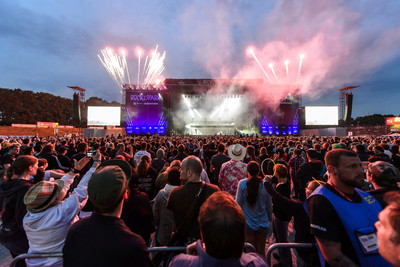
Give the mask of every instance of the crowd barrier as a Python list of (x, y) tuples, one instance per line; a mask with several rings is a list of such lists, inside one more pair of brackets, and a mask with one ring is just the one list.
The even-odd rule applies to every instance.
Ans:
[[(62, 252), (57, 252), (55, 253), (28, 253), (19, 255), (11, 262), (10, 267), (15, 267), (17, 262), (21, 260), (23, 260), (31, 258), (42, 258), (59, 257), (63, 257), (63, 256)], [(168, 252), (172, 251), (181, 252), (186, 252), (186, 246), (180, 246), (176, 247), (152, 247), (148, 248), (149, 253), (158, 252)], [(249, 243), (245, 243), (244, 248), (245, 252), (255, 252), (255, 250), (254, 246)]]
[(10, 263), (10, 267), (15, 267), (18, 261), (30, 258), (46, 258), (57, 257), (61, 257), (63, 256), (62, 252), (57, 252), (55, 253), (31, 253), (21, 254), (14, 258), (14, 260)]
[(271, 257), (273, 250), (277, 249), (278, 248), (312, 248), (317, 244), (313, 243), (275, 243), (268, 248), (266, 256), (267, 263), (271, 266)]

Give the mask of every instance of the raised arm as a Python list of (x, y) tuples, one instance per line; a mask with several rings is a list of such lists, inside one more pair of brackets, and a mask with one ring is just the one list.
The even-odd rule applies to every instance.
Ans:
[(303, 204), (301, 201), (297, 201), (290, 199), (287, 198), (278, 193), (268, 181), (264, 181), (264, 186), (267, 191), (273, 199), (277, 202), (279, 202), (286, 206), (286, 207), (290, 214), (292, 216), (300, 211), (304, 211)]

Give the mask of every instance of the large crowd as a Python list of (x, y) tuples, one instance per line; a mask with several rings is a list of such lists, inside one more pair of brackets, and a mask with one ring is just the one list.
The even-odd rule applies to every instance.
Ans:
[[(400, 141), (394, 138), (290, 136), (282, 137), (268, 137), (255, 135), (237, 136), (169, 136), (147, 135), (94, 138), (73, 137), (25, 138), (0, 139), (0, 198), (1, 212), (0, 241), (10, 252), (13, 257), (26, 253), (44, 253), (63, 252), (63, 258), (33, 258), (18, 262), (18, 266), (174, 266), (268, 266), (265, 256), (266, 246), (275, 243), (287, 243), (290, 235), (294, 235), (294, 243), (317, 243), (314, 248), (279, 248), (273, 255), (272, 263), (278, 266), (388, 266), (400, 266), (400, 155), (399, 151)], [(187, 253), (165, 252), (149, 253), (147, 247), (187, 246)], [(244, 253), (245, 241), (254, 247), (254, 252)]]

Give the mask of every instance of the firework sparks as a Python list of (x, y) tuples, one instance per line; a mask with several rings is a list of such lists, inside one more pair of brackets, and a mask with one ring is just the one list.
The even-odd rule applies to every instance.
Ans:
[(112, 79), (122, 88), (122, 84), (126, 83), (126, 67), (123, 61), (125, 61), (115, 53), (109, 48), (105, 48), (107, 49), (101, 50), (101, 55), (103, 56), (98, 55), (99, 58), (102, 64), (109, 74)]
[(127, 75), (126, 75), (128, 79), (129, 84), (130, 82), (130, 78), (129, 71), (126, 59), (126, 50), (123, 49), (121, 52), (122, 56), (122, 60), (123, 66), (125, 70)]
[(262, 64), (261, 64), (256, 56), (253, 48), (249, 48), (251, 49), (248, 49), (248, 53), (253, 56), (253, 57), (258, 64), (261, 69), (265, 75), (268, 79), (270, 82), (271, 80), (270, 78), (262, 66)]
[[(121, 56), (113, 52), (113, 50), (109, 48), (105, 48), (98, 56), (102, 64), (109, 74), (111, 78), (115, 81), (120, 88), (122, 88), (124, 84), (129, 83), (130, 85), (131, 81), (128, 65), (126, 58), (127, 51), (124, 49), (121, 50)], [(161, 85), (160, 77), (165, 68), (164, 65), (164, 61), (166, 57), (166, 52), (164, 51), (161, 55), (158, 51), (158, 44), (151, 57), (146, 56), (145, 63), (143, 67), (143, 82), (142, 87), (145, 88), (149, 85)], [(138, 57), (138, 64), (137, 83), (140, 84), (141, 68), (141, 59), (142, 49), (137, 49)]]
[(287, 78), (287, 82), (290, 83), (289, 74), (289, 67), (288, 66), (289, 62), (287, 59), (284, 63), (286, 68)]
[(301, 54), (300, 57), (300, 59), (298, 71), (296, 79), (296, 84), (298, 80), (299, 79), (300, 73), (301, 68), (303, 59), (304, 58), (304, 54)]
[(269, 67), (274, 75), (274, 76), (280, 85), (280, 81), (277, 76), (274, 70), (272, 62), (271, 64), (270, 62)]
[(140, 49), (136, 52), (138, 52), (138, 69), (137, 82), (139, 85), (140, 81), (140, 65), (141, 55), (141, 51)]
[(152, 56), (149, 61), (145, 73), (145, 78), (144, 83), (146, 87), (149, 84), (155, 84), (158, 78), (164, 70), (165, 69), (164, 65), (164, 61), (166, 56), (166, 52), (164, 51), (162, 55), (157, 51), (158, 47), (157, 45), (155, 50), (152, 54)]

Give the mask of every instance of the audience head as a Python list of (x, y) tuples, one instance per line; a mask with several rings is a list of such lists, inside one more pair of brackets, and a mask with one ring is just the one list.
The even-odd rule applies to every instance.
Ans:
[(233, 198), (226, 192), (219, 191), (211, 195), (204, 203), (201, 207), (199, 214), (198, 219), (202, 240), (205, 245), (207, 254), (217, 259), (240, 258), (242, 254), (245, 238), (245, 232), (246, 220), (242, 210)]
[(179, 186), (181, 184), (180, 175), (180, 169), (177, 167), (173, 167), (169, 169), (167, 173), (167, 183), (170, 185), (175, 186)]
[(343, 149), (335, 149), (328, 152), (325, 157), (326, 166), (329, 173), (329, 177), (338, 188), (343, 190), (347, 188), (350, 190), (355, 188), (353, 187), (362, 186), (364, 183), (365, 173), (360, 159), (354, 151)]
[(394, 266), (400, 266), (400, 193), (393, 191), (386, 194), (384, 199), (389, 205), (379, 213), (379, 220), (375, 223), (375, 227), (377, 231), (377, 235), (378, 241), (379, 252), (388, 262)]
[(225, 150), (225, 145), (223, 143), (219, 143), (217, 149), (219, 153), (223, 153)]
[(6, 172), (6, 176), (7, 180), (10, 180), (17, 179), (22, 176), (28, 175), (32, 175), (33, 176), (37, 174), (38, 164), (38, 160), (36, 157), (28, 155), (22, 155), (14, 160), (14, 161), (11, 165), (7, 170)]
[(288, 170), (286, 166), (282, 164), (277, 164), (274, 166), (274, 170), (275, 176), (279, 179), (283, 179), (287, 178), (288, 174)]
[(181, 167), (181, 177), (182, 183), (191, 182), (200, 182), (201, 173), (203, 168), (203, 167), (202, 163), (198, 157), (194, 156), (187, 156), (183, 161)]
[(318, 181), (313, 180), (308, 182), (306, 187), (305, 189), (306, 197), (308, 198), (314, 191), (316, 189), (320, 186), (327, 184), (323, 181), (318, 180)]
[(260, 168), (258, 163), (254, 161), (250, 161), (247, 165), (247, 173), (248, 173), (250, 177), (258, 176), (260, 171)]
[(88, 146), (86, 142), (82, 142), (78, 144), (77, 147), (77, 152), (80, 153), (86, 153), (88, 149)]
[(29, 189), (25, 195), (23, 200), (25, 205), (27, 206), (27, 210), (32, 213), (38, 213), (47, 210), (50, 206), (56, 205), (62, 201), (66, 194), (67, 193), (62, 191), (64, 184), (64, 180), (58, 179), (54, 181), (41, 181), (35, 184)]
[(384, 161), (377, 161), (372, 163), (371, 162), (368, 166), (367, 171), (367, 177), (368, 181), (372, 183), (381, 187), (397, 187), (397, 182), (399, 182), (400, 180), (400, 173), (398, 169), (396, 167), (389, 163)]
[(157, 160), (158, 159), (162, 159), (164, 156), (164, 150), (162, 149), (158, 149), (156, 153)]
[(9, 152), (7, 152), (11, 155), (18, 155), (19, 151), (19, 146), (17, 145), (12, 145), (10, 146), (9, 147)]
[(94, 211), (103, 214), (109, 214), (115, 212), (119, 206), (122, 210), (122, 206), (121, 204), (123, 199), (127, 199), (129, 194), (128, 186), (129, 180), (132, 175), (132, 168), (126, 161), (118, 160), (110, 160), (102, 163), (93, 174), (88, 183), (88, 195), (90, 200), (94, 207)]

